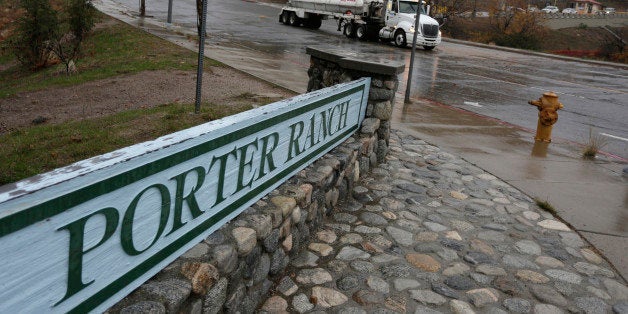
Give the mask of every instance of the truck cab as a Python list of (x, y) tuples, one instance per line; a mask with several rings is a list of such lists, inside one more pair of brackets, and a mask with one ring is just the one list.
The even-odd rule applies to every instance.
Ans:
[[(414, 0), (388, 0), (386, 4), (385, 25), (379, 32), (380, 39), (394, 41), (395, 45), (401, 47), (405, 47), (408, 43), (412, 41), (415, 31), (417, 31), (417, 46), (422, 46), (427, 50), (431, 50), (441, 42), (441, 34), (438, 22), (434, 19), (428, 16), (429, 10), (429, 6), (426, 7), (424, 1)], [(419, 18), (419, 29), (415, 30), (415, 18)]]

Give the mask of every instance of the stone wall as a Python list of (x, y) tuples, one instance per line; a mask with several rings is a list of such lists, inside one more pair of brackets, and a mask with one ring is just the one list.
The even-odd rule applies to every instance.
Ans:
[[(318, 256), (299, 253), (309, 245), (310, 239), (320, 222), (336, 208), (360, 205), (352, 199), (369, 196), (353, 186), (360, 177), (385, 158), (390, 134), (390, 120), (394, 98), (398, 84), (397, 75), (404, 71), (404, 64), (378, 60), (368, 56), (348, 56), (338, 51), (308, 48), (311, 58), (310, 79), (307, 91), (315, 90), (364, 77), (372, 77), (366, 117), (359, 132), (292, 178), (197, 245), (113, 307), (107, 312), (116, 313), (135, 313), (139, 312), (162, 313), (251, 313), (263, 303), (271, 289), (282, 289), (275, 286), (289, 264), (302, 265), (309, 263)], [(319, 247), (318, 251), (325, 255), (325, 247)]]
[(543, 25), (553, 29), (558, 29), (572, 27), (577, 27), (583, 25), (590, 27), (602, 27), (606, 26), (617, 27), (621, 27), (628, 23), (628, 14), (601, 15), (599, 14), (564, 14), (545, 14), (541, 15)]

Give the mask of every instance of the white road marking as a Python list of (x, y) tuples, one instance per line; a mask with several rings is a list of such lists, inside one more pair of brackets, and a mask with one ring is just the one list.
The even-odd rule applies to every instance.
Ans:
[(600, 135), (601, 135), (612, 138), (628, 142), (628, 138), (625, 138), (609, 134), (605, 133), (600, 133)]
[(470, 102), (466, 101), (465, 100), (464, 105), (467, 105), (480, 108), (483, 107), (483, 106), (476, 102)]

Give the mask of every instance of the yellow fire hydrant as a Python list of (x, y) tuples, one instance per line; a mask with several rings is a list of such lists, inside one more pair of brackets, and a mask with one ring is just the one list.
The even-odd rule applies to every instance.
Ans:
[(528, 103), (537, 107), (539, 111), (539, 116), (535, 138), (536, 141), (551, 142), (552, 125), (556, 123), (558, 117), (557, 111), (563, 108), (563, 106), (558, 100), (558, 96), (553, 92), (546, 92), (537, 100), (530, 100)]

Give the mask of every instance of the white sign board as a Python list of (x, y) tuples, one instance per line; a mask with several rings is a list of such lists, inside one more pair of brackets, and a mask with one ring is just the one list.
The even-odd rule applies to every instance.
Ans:
[(102, 312), (132, 291), (178, 257), (280, 184), (342, 142), (356, 131), (364, 118), (370, 83), (368, 78), (299, 96), (123, 149), (0, 188), (0, 313)]

